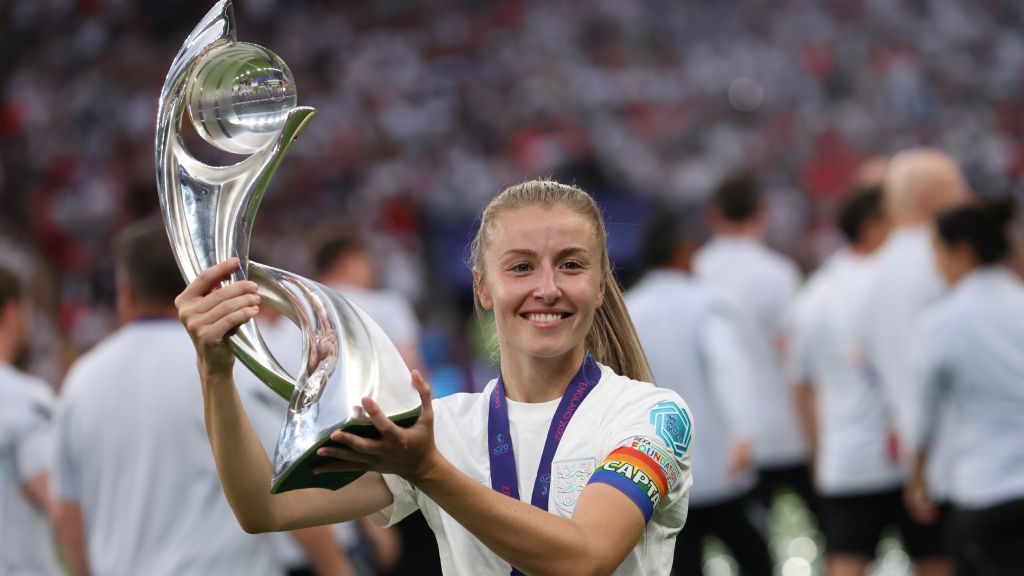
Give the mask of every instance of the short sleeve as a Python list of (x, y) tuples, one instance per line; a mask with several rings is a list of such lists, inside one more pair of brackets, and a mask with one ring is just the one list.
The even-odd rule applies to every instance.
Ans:
[(75, 447), (71, 418), (72, 414), (67, 401), (67, 396), (63, 396), (58, 402), (54, 422), (55, 445), (54, 450), (54, 466), (51, 484), (53, 493), (58, 500), (69, 502), (78, 502), (80, 498), (80, 478), (78, 457), (79, 453)]
[(391, 474), (381, 474), (393, 497), (393, 504), (369, 516), (370, 520), (379, 527), (388, 527), (392, 526), (419, 509), (416, 490), (410, 483), (399, 476)]
[(15, 477), (19, 484), (23, 484), (38, 474), (49, 469), (52, 461), (52, 400), (40, 394), (30, 398), (27, 403), (17, 402), (17, 407), (11, 407), (0, 417), (5, 422), (2, 431), (4, 450), (12, 466)]
[(675, 393), (662, 389), (652, 389), (650, 400), (634, 404), (625, 410), (612, 437), (611, 449), (592, 475), (589, 483), (604, 483), (622, 492), (640, 509), (646, 522), (664, 509), (678, 517), (680, 526), (686, 515), (686, 500), (692, 483), (690, 453), (693, 431), (692, 418), (687, 406)]

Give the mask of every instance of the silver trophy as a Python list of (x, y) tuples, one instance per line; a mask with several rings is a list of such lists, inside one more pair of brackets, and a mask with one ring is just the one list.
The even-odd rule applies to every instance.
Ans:
[[(262, 299), (301, 328), (303, 362), (294, 377), (272, 356), (254, 320), (246, 323), (228, 338), (234, 354), (264, 383), (290, 402), (276, 449), (271, 491), (275, 493), (305, 487), (339, 488), (357, 478), (360, 473), (315, 475), (311, 471), (320, 459), (315, 450), (329, 441), (330, 432), (338, 428), (369, 437), (377, 434), (361, 408), (362, 397), (373, 398), (388, 417), (404, 427), (414, 423), (422, 409), (418, 395), (411, 386), (411, 376), (399, 352), (372, 318), (332, 289), (295, 274), (248, 260), (250, 237), (259, 203), (279, 162), (315, 113), (314, 108), (297, 106), (295, 86), (290, 70), (276, 54), (258, 45), (237, 42), (231, 0), (219, 0), (191, 33), (173, 61), (160, 94), (156, 133), (155, 159), (158, 189), (163, 218), (177, 262), (186, 281), (190, 282), (203, 270), (234, 255), (242, 264), (231, 281), (247, 279), (257, 282)], [(250, 156), (231, 166), (208, 166), (187, 152), (180, 131), (186, 107), (194, 127), (206, 142), (228, 152)]]

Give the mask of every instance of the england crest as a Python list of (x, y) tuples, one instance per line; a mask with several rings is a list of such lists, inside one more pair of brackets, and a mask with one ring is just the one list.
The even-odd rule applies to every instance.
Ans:
[(580, 494), (586, 486), (596, 467), (595, 458), (581, 458), (570, 460), (559, 461), (553, 463), (553, 472), (554, 488), (550, 496), (562, 510), (571, 513)]

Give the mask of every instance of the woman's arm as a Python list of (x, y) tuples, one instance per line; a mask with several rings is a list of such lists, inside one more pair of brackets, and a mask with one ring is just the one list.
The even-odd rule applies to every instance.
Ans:
[(238, 259), (231, 259), (203, 271), (175, 300), (180, 319), (187, 329), (197, 350), (197, 362), (203, 389), (205, 422), (219, 476), (226, 496), (242, 528), (249, 532), (278, 531), (349, 520), (364, 516), (390, 505), (393, 496), (379, 474), (369, 473), (336, 492), (317, 490), (299, 490), (273, 495), (268, 488), (273, 468), (247, 416), (233, 380), (232, 371), (234, 357), (225, 341), (225, 335), (256, 315), (260, 301), (255, 283), (246, 281), (220, 286), (238, 266)]
[(331, 437), (346, 447), (323, 447), (318, 451), (322, 455), (335, 457), (341, 461), (322, 466), (319, 472), (365, 470), (398, 474), (415, 485), (495, 553), (526, 574), (609, 574), (617, 568), (636, 545), (645, 529), (644, 516), (636, 504), (621, 492), (605, 484), (590, 484), (582, 492), (571, 519), (563, 518), (497, 492), (459, 471), (437, 450), (433, 440), (431, 397), (430, 388), (417, 371), (413, 371), (413, 383), (420, 395), (424, 410), (416, 424), (408, 429), (399, 427), (389, 420), (375, 403), (366, 398), (362, 405), (382, 436), (381, 440), (372, 440), (337, 431)]

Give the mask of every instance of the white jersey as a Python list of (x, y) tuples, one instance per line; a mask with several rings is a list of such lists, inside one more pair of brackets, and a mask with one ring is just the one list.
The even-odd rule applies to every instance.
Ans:
[[(689, 451), (692, 432), (688, 409), (676, 393), (618, 375), (601, 365), (602, 377), (573, 415), (553, 458), (549, 511), (561, 517), (571, 518), (577, 499), (595, 472), (624, 474), (622, 465), (627, 458), (605, 460), (614, 451), (642, 452), (658, 470), (648, 470), (651, 477), (663, 474), (667, 480), (639, 542), (614, 574), (622, 576), (669, 575), (675, 540), (685, 521), (691, 480)], [(423, 493), (398, 476), (383, 475), (394, 497), (394, 504), (375, 516), (374, 521), (393, 524), (420, 508), (437, 539), (444, 574), (508, 576), (511, 567)], [(484, 485), (490, 486), (487, 427), (489, 397), (497, 382), (493, 379), (482, 393), (460, 393), (434, 401), (434, 433), (438, 448), (458, 469)], [(508, 402), (512, 447), (516, 460), (520, 496), (529, 501), (549, 426), (560, 401), (535, 404)]]
[(53, 395), (49, 386), (44, 382), (21, 372), (6, 364), (0, 362), (0, 574), (8, 576), (57, 576), (63, 573), (58, 557), (53, 533), (44, 511), (31, 503), (23, 493), (22, 486), (36, 476), (49, 470), (52, 452), (52, 421)]
[(925, 449), (932, 443), (943, 412), (939, 405), (950, 406), (955, 433), (950, 436), (951, 466), (950, 499), (959, 507), (984, 508), (1024, 497), (1024, 338), (1024, 284), (1003, 267), (976, 270), (959, 281), (948, 296), (927, 312), (922, 321), (914, 360), (916, 377), (920, 379), (922, 418), (913, 438), (916, 449)]
[(694, 264), (695, 276), (732, 305), (736, 309), (742, 339), (756, 379), (754, 399), (758, 407), (754, 445), (754, 456), (760, 465), (766, 467), (786, 466), (805, 462), (808, 454), (806, 442), (800, 431), (794, 408), (793, 393), (783, 371), (783, 354), (786, 320), (800, 281), (798, 269), (791, 261), (769, 249), (755, 239), (741, 236), (720, 236), (716, 237), (698, 252)]
[(693, 467), (696, 471), (696, 480), (690, 495), (690, 503), (694, 506), (710, 505), (738, 497), (751, 489), (755, 481), (753, 468), (736, 476), (730, 476), (728, 459), (733, 442), (753, 439), (756, 408), (753, 398), (753, 376), (735, 326), (735, 315), (720, 299), (682, 272), (667, 270), (655, 270), (645, 275), (625, 296), (626, 303), (651, 367), (656, 384), (674, 390), (685, 398), (701, 431), (701, 442), (691, 449)]
[(195, 365), (195, 351), (184, 328), (174, 320), (147, 320), (126, 325), (99, 344), (72, 366), (57, 405), (57, 458), (53, 485), (56, 499), (81, 505), (88, 558), (93, 573), (107, 575), (144, 574), (154, 576), (189, 574), (266, 575), (279, 573), (266, 535), (248, 535), (239, 526), (222, 492), (204, 425), (202, 391)]
[(868, 304), (867, 295), (874, 279), (873, 260), (843, 251), (831, 258), (823, 268), (813, 276), (801, 293), (799, 310), (793, 324), (792, 351), (796, 379), (812, 384), (816, 391), (816, 408), (818, 439), (815, 472), (816, 487), (824, 495), (847, 496), (893, 489), (902, 484), (903, 474), (890, 440), (894, 425), (880, 384), (867, 370), (860, 339), (860, 323)]
[[(875, 278), (868, 293), (869, 305), (865, 311), (862, 340), (869, 368), (879, 379), (894, 417), (901, 442), (901, 456), (905, 458), (910, 455), (903, 447), (919, 424), (921, 413), (919, 402), (920, 391), (915, 388), (917, 380), (913, 377), (910, 354), (923, 312), (944, 294), (945, 285), (935, 265), (928, 227), (895, 229), (879, 252)], [(942, 416), (933, 456), (929, 463), (928, 476), (935, 498), (946, 498), (950, 459), (948, 431), (949, 410)]]
[(381, 328), (388, 337), (398, 345), (413, 344), (418, 344), (420, 335), (419, 324), (411, 305), (400, 293), (383, 290), (368, 290), (350, 286), (336, 285), (330, 286), (366, 312)]

